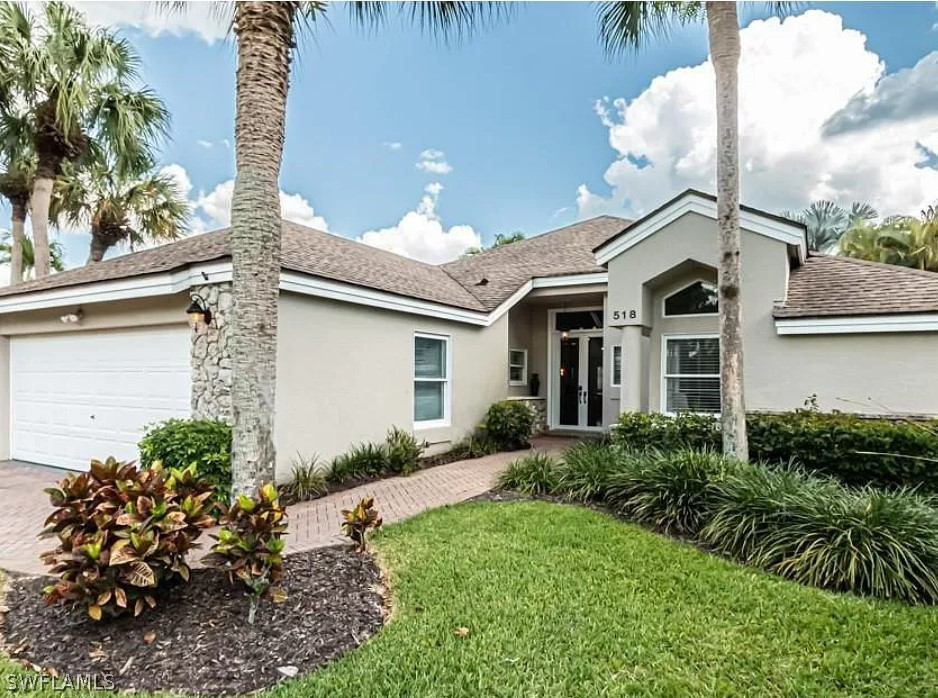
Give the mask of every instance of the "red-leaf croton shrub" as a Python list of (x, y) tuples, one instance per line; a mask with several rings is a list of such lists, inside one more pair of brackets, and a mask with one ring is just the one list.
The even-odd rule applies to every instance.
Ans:
[(278, 585), (282, 577), (282, 554), (285, 547), (284, 536), (287, 530), (287, 516), (285, 508), (279, 502), (277, 488), (271, 482), (259, 488), (255, 498), (240, 494), (231, 506), (222, 505), (223, 511), (220, 521), (222, 527), (217, 536), (211, 536), (217, 540), (210, 553), (201, 560), (208, 567), (225, 571), (233, 584), (238, 579), (247, 587), (250, 603), (248, 622), (253, 624), (260, 600), (266, 596), (276, 603), (285, 600), (286, 594)]
[(367, 537), (370, 531), (380, 528), (383, 522), (374, 504), (374, 498), (364, 498), (352, 509), (341, 511), (343, 518), (342, 531), (354, 544), (356, 552), (363, 555), (367, 550)]
[(157, 592), (176, 580), (188, 581), (190, 572), (185, 559), (204, 529), (214, 524), (214, 519), (207, 512), (213, 488), (198, 478), (195, 467), (165, 470), (160, 467), (140, 470), (133, 465), (109, 458), (106, 462), (92, 461), (89, 472), (68, 476), (55, 487), (46, 490), (55, 509), (46, 521), (42, 537), (57, 538), (57, 547), (41, 556), (56, 581), (44, 589), (46, 604), (64, 603), (84, 607), (90, 617), (96, 620), (132, 611), (136, 615), (157, 604)]

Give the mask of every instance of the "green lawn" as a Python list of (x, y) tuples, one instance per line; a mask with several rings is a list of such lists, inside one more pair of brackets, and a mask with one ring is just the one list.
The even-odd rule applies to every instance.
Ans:
[[(585, 696), (934, 696), (938, 682), (938, 609), (910, 607), (831, 594), (800, 586), (711, 557), (693, 549), (582, 508), (532, 502), (472, 504), (436, 510), (384, 530), (374, 541), (391, 574), (397, 612), (388, 626), (366, 645), (318, 673), (264, 694), (264, 698), (471, 696)], [(455, 633), (461, 627), (469, 628), (466, 637)]]

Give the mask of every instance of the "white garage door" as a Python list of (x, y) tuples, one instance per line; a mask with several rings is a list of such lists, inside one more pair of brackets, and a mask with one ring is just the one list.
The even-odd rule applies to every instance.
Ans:
[(139, 328), (131, 330), (77, 332), (66, 335), (18, 337), (11, 340), (11, 452), (14, 459), (86, 471), (91, 458), (104, 459), (109, 456), (125, 460), (137, 460), (137, 445), (146, 424), (171, 417), (187, 417), (190, 413), (190, 336), (188, 326), (167, 328)]

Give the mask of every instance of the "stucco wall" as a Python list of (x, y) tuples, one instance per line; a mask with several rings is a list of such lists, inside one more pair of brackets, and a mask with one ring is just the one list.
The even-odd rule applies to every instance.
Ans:
[[(785, 298), (789, 266), (785, 244), (744, 229), (742, 233), (742, 302), (745, 396), (747, 409), (777, 411), (802, 407), (807, 398), (815, 393), (821, 409), (873, 413), (938, 414), (938, 371), (931, 368), (938, 353), (938, 333), (892, 333), (856, 335), (778, 336), (772, 313), (775, 303)], [(719, 333), (718, 317), (663, 318), (662, 299), (696, 278), (716, 280), (717, 232), (715, 221), (694, 213), (683, 216), (610, 262), (609, 323), (616, 325), (640, 324), (649, 329), (648, 382), (648, 407), (654, 411), (661, 410), (661, 341), (663, 335)], [(609, 343), (621, 342), (621, 330), (615, 330)], [(618, 322), (611, 317), (616, 308), (623, 314)], [(636, 318), (629, 318), (629, 311), (635, 309)]]
[[(507, 395), (514, 397), (530, 396), (529, 382), (531, 375), (537, 372), (532, 366), (532, 347), (530, 306), (522, 303), (509, 310), (508, 331), (508, 345), (510, 350), (526, 350), (528, 357), (527, 375), (523, 386), (514, 386), (508, 385), (508, 380), (506, 375)], [(539, 375), (543, 378), (543, 374)]]
[(32, 334), (77, 332), (102, 329), (118, 329), (142, 326), (167, 325), (185, 325), (189, 321), (185, 312), (190, 300), (187, 292), (173, 295), (93, 304), (80, 307), (82, 317), (80, 323), (64, 324), (60, 317), (79, 311), (79, 306), (29, 311), (0, 315), (0, 335), (6, 336)]
[(481, 420), (489, 404), (506, 396), (507, 378), (508, 318), (504, 316), (488, 329), (293, 294), (283, 293), (280, 299), (276, 438), (279, 478), (287, 478), (291, 461), (298, 452), (306, 456), (316, 454), (325, 459), (345, 451), (355, 442), (383, 439), (391, 425), (413, 429), (413, 376), (414, 332), (422, 332), (449, 335), (452, 358), (452, 427), (417, 432), (440, 451), (466, 434)]

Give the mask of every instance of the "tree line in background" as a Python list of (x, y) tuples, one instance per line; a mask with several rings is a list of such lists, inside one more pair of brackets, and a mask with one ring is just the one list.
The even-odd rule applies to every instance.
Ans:
[(785, 212), (786, 216), (806, 224), (809, 249), (823, 253), (832, 253), (863, 260), (903, 266), (938, 273), (938, 204), (929, 207), (921, 212), (920, 216), (892, 215), (879, 220), (879, 213), (868, 203), (854, 203), (848, 210), (831, 201), (819, 201), (799, 212)]
[[(80, 12), (62, 2), (50, 2), (35, 10), (27, 4), (0, 2), (0, 192), (12, 207), (11, 231), (0, 252), (10, 262), (12, 284), (34, 275), (39, 279), (62, 267), (62, 249), (49, 243), (49, 225), (87, 229), (92, 234), (88, 263), (100, 261), (110, 247), (126, 242), (132, 245), (178, 238), (184, 230), (189, 214), (187, 199), (171, 178), (157, 171), (157, 147), (168, 131), (170, 117), (162, 100), (149, 88), (139, 85), (140, 58), (131, 46), (108, 30), (90, 27)], [(31, 222), (32, 240), (25, 235), (26, 216)]]

